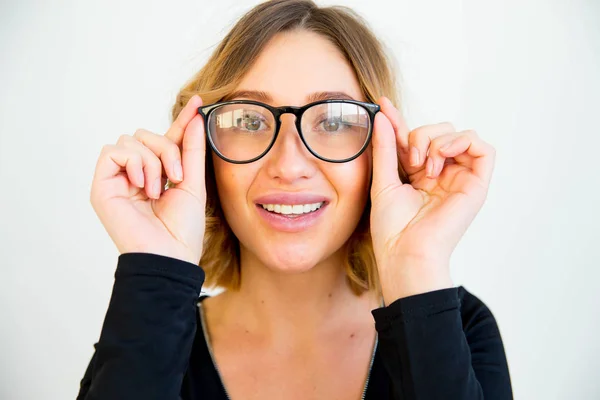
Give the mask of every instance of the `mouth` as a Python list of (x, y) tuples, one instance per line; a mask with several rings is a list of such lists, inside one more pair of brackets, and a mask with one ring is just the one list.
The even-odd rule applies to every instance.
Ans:
[(270, 213), (279, 215), (284, 216), (290, 218), (295, 218), (314, 213), (321, 209), (325, 204), (324, 200), (320, 202), (303, 204), (257, 204), (257, 206), (261, 207), (265, 210)]
[(313, 227), (317, 226), (322, 219), (328, 204), (327, 200), (319, 202), (302, 204), (256, 204), (256, 209), (262, 221), (272, 229), (282, 232), (295, 233), (305, 231)]

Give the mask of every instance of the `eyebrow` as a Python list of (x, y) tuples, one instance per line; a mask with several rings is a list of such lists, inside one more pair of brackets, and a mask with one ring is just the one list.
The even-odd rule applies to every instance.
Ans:
[[(238, 90), (223, 98), (223, 101), (226, 101), (238, 98), (252, 99), (266, 103), (272, 103), (273, 99), (271, 95), (264, 91), (248, 90)], [(339, 91), (323, 91), (321, 92), (316, 92), (312, 93), (306, 97), (307, 102), (310, 103), (323, 100), (337, 99), (356, 100), (347, 93)]]

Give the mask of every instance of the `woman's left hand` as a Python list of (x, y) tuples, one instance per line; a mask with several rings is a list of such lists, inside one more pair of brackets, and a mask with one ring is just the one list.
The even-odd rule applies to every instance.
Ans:
[[(386, 305), (399, 298), (434, 290), (453, 287), (450, 277), (449, 262), (452, 252), (485, 201), (495, 162), (495, 149), (489, 144), (480, 139), (473, 130), (458, 132), (448, 123), (425, 125), (410, 132), (402, 115), (384, 96), (379, 102), (381, 109), (375, 120), (373, 140), (373, 181), (371, 191), (371, 232), (376, 260)], [(398, 161), (408, 175), (409, 183), (401, 183), (398, 171)]]

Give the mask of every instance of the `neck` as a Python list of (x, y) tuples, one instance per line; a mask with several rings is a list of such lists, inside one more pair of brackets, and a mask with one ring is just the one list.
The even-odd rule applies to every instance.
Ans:
[(288, 273), (268, 268), (249, 252), (241, 249), (240, 256), (242, 275), (240, 290), (227, 292), (228, 309), (233, 310), (238, 324), (242, 324), (249, 330), (263, 334), (275, 341), (287, 342), (291, 340), (311, 340), (316, 336), (338, 329), (351, 329), (373, 323), (370, 311), (380, 305), (376, 295), (367, 291), (361, 296), (354, 295), (348, 283), (343, 265), (343, 253), (339, 251), (327, 259), (304, 272), (298, 273)]

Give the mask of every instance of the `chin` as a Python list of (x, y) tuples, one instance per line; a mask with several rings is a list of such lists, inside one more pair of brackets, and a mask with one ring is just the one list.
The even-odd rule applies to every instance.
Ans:
[(264, 265), (273, 271), (292, 274), (307, 272), (316, 266), (322, 259), (322, 258), (317, 255), (314, 248), (310, 251), (309, 249), (287, 249), (283, 247), (267, 253), (262, 253), (266, 256), (263, 260)]

